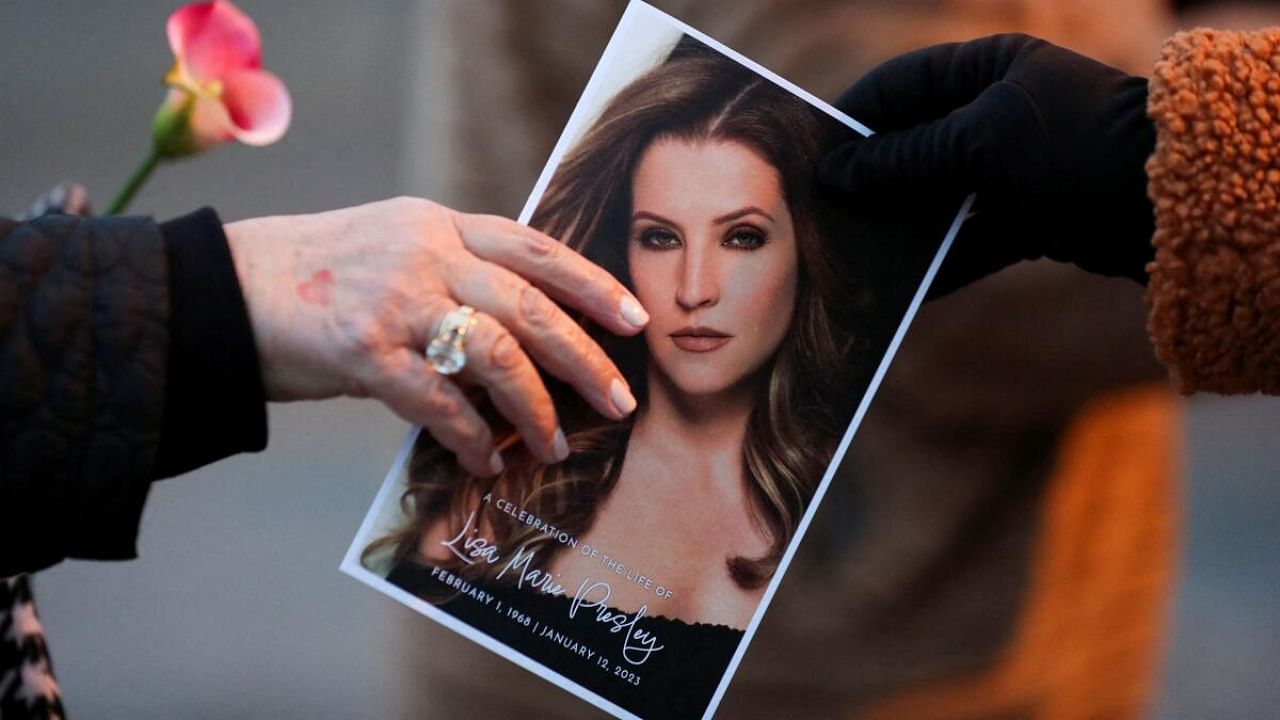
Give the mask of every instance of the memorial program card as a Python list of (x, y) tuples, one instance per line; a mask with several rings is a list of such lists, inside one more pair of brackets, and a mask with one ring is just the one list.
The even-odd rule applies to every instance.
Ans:
[(825, 192), (816, 181), (816, 165), (831, 149), (870, 132), (859, 123), (699, 32), (639, 1), (629, 5), (524, 209), (521, 220), (564, 242), (622, 280), (651, 315), (644, 332), (624, 339), (582, 322), (623, 374), (638, 405), (623, 421), (600, 416), (566, 385), (548, 382), (570, 453), (566, 461), (545, 466), (529, 454), (495, 412), (491, 414), (506, 468), (494, 478), (471, 477), (426, 432), (410, 432), (341, 566), (345, 572), (617, 717), (692, 718), (712, 716), (969, 204), (926, 228), (913, 212), (888, 217)]

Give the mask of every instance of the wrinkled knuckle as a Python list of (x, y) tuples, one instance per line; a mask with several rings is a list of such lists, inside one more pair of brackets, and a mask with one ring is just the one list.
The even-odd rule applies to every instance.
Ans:
[(603, 387), (607, 387), (610, 381), (619, 375), (620, 371), (614, 361), (595, 340), (583, 331), (574, 344), (579, 357), (582, 358), (582, 364), (584, 371), (593, 375), (601, 382)]
[(516, 339), (507, 331), (503, 329), (498, 334), (494, 341), (490, 345), (488, 354), (490, 364), (502, 370), (508, 371), (520, 366), (522, 351)]
[(548, 394), (539, 401), (532, 404), (535, 420), (535, 424), (550, 436), (555, 430), (559, 426), (557, 413), (554, 403)]
[(492, 433), (488, 426), (483, 424), (476, 424), (471, 433), (471, 446), (478, 452), (486, 453), (490, 451), (494, 442)]
[(453, 243), (441, 241), (434, 249), (436, 265), (433, 279), (437, 279), (443, 286), (447, 288), (476, 273), (475, 266), (475, 259), (468, 253)]
[(507, 298), (519, 295), (530, 284), (514, 273), (497, 272), (492, 274), (489, 283), (490, 290), (493, 295)]
[(428, 390), (424, 399), (424, 405), (426, 410), (432, 417), (447, 421), (460, 417), (463, 411), (462, 400), (454, 393), (448, 391), (438, 383), (436, 386)]
[(529, 255), (540, 260), (553, 260), (559, 253), (561, 245), (545, 235), (529, 227), (521, 227), (517, 232), (517, 243)]
[(603, 268), (593, 265), (590, 271), (588, 281), (602, 291), (607, 293), (615, 300), (620, 299), (621, 294), (627, 291), (613, 274)]
[(371, 369), (370, 376), (375, 382), (394, 382), (406, 377), (409, 371), (407, 359), (403, 354), (397, 353), (373, 355), (364, 365)]
[(351, 323), (346, 326), (344, 334), (347, 339), (347, 350), (353, 362), (381, 356), (387, 344), (386, 336), (381, 327), (374, 323)]
[(526, 285), (521, 292), (520, 301), (520, 311), (523, 321), (532, 327), (539, 328), (545, 327), (552, 323), (557, 313), (557, 309), (553, 302), (539, 289), (531, 285)]
[(391, 201), (396, 209), (407, 214), (414, 215), (425, 215), (433, 212), (437, 210), (439, 206), (432, 201), (424, 198), (409, 196), (398, 196)]
[(491, 450), (493, 445), (493, 436), (488, 426), (482, 423), (469, 423), (458, 429), (458, 440), (461, 453), (469, 453), (478, 457), (486, 456)]
[(581, 352), (587, 357), (585, 365), (598, 379), (602, 386), (607, 386), (609, 381), (620, 373), (610, 358), (593, 341), (587, 338)]
[(399, 382), (403, 375), (402, 369), (396, 365), (391, 358), (383, 357), (364, 361), (353, 359), (345, 364), (350, 369), (345, 381), (345, 394), (355, 397), (371, 397), (387, 398), (396, 392)]

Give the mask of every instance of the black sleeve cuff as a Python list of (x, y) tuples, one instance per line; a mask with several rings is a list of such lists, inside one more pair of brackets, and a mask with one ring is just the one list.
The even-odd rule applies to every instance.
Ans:
[(239, 452), (263, 450), (267, 441), (266, 399), (250, 319), (221, 221), (212, 209), (206, 208), (160, 225), (169, 262), (170, 306), (170, 343), (165, 400), (165, 412), (155, 476), (159, 478), (179, 474)]

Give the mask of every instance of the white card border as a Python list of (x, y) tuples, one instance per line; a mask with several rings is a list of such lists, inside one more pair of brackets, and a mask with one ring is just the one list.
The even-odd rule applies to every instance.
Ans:
[[(380, 511), (396, 488), (420, 429), (414, 427), (407, 435), (340, 566), (341, 571), (580, 698), (619, 718), (640, 718), (566, 676), (526, 656), (391, 583), (361, 565), (360, 554), (376, 524)], [(969, 216), (975, 197), (970, 194), (962, 203), (883, 356), (784, 553), (702, 717), (709, 720), (718, 707), (817, 510), (842, 459), (959, 229)], [(627, 42), (629, 28), (644, 15), (658, 19), (693, 37), (775, 83), (864, 136), (870, 136), (873, 131), (798, 86), (694, 28), (640, 0), (630, 1), (566, 125), (566, 129), (581, 124), (588, 105), (586, 99), (593, 96), (603, 81), (605, 65), (615, 47)], [(569, 144), (577, 139), (563, 131), (518, 218), (527, 225)]]

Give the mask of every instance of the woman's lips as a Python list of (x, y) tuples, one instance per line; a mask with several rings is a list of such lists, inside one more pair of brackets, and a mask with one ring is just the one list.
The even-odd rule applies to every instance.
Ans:
[(704, 353), (713, 351), (725, 345), (733, 338), (729, 335), (709, 328), (683, 328), (669, 335), (678, 348), (690, 352)]

